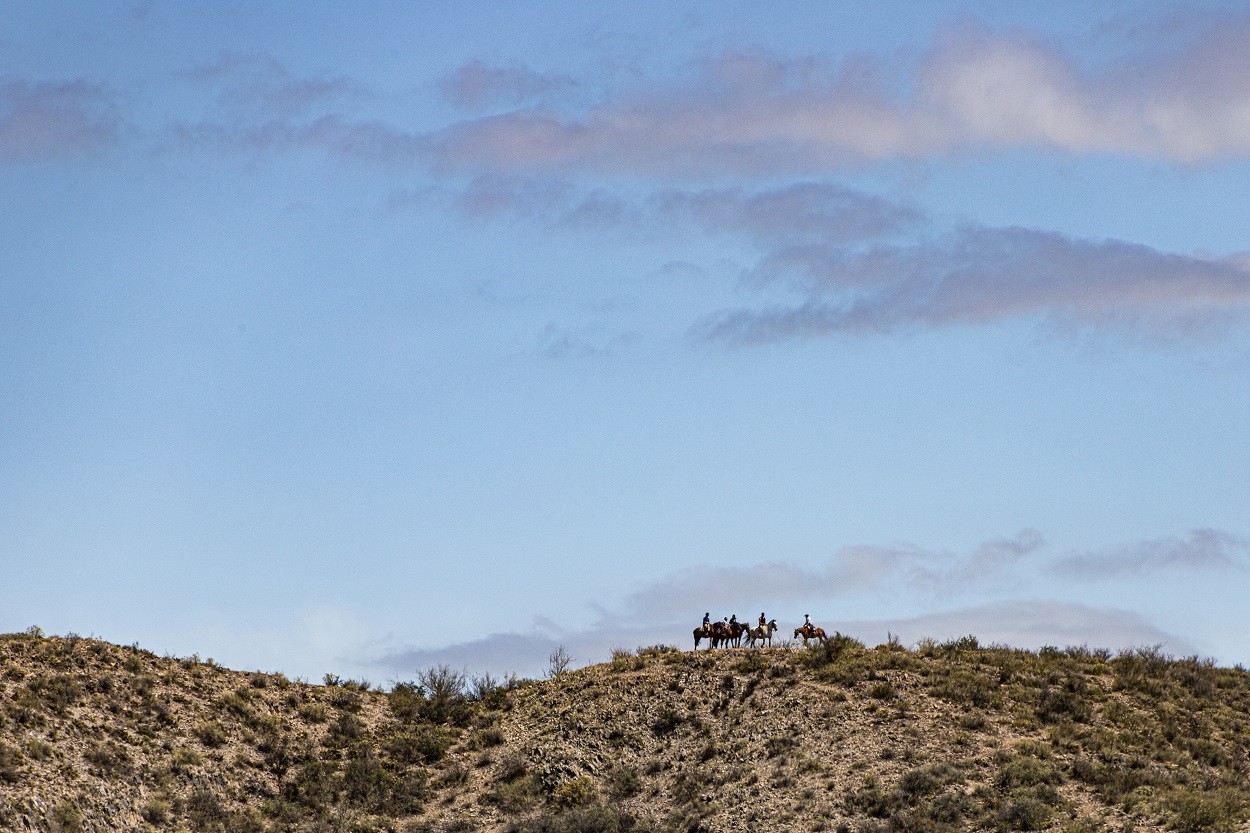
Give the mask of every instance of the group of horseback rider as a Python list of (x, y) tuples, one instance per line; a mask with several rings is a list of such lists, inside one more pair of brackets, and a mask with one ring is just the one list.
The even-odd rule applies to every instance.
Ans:
[[(771, 645), (771, 637), (778, 627), (775, 619), (769, 620), (764, 612), (760, 614), (757, 627), (738, 622), (736, 614), (713, 623), (709, 613), (705, 612), (702, 625), (693, 631), (694, 643), (696, 650), (703, 639), (708, 639), (710, 648), (732, 645), (736, 647), (741, 645), (742, 639), (746, 639), (750, 647), (758, 643)], [(795, 629), (794, 638), (802, 638), (805, 644), (810, 637), (824, 641), (825, 633), (823, 629), (813, 625), (809, 614), (804, 614), (804, 624)]]

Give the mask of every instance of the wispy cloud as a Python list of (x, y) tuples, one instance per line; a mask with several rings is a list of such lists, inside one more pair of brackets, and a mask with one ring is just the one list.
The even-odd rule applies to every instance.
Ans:
[(1106, 552), (1085, 552), (1066, 557), (1056, 562), (1055, 569), (1061, 574), (1082, 579), (1106, 579), (1165, 570), (1188, 572), (1235, 569), (1244, 569), (1250, 556), (1250, 540), (1217, 529), (1196, 529), (1183, 536), (1173, 536), (1135, 543)]
[(968, 26), (950, 30), (914, 67), (908, 83), (894, 84), (885, 65), (860, 58), (834, 67), (809, 58), (786, 62), (763, 53), (727, 53), (706, 63), (692, 81), (668, 86), (653, 81), (647, 92), (618, 93), (583, 113), (569, 114), (546, 108), (523, 109), (455, 125), (438, 137), (437, 152), (445, 164), (495, 168), (570, 168), (681, 172), (826, 170), (883, 159), (932, 157), (995, 148), (1042, 147), (1077, 153), (1111, 153), (1198, 163), (1250, 153), (1250, 65), (1242, 59), (1250, 47), (1250, 18), (1222, 24), (1179, 53), (1088, 71), (1053, 44), (1018, 33), (998, 33)]
[(476, 218), (502, 216), (570, 227), (684, 227), (698, 234), (714, 233), (745, 237), (771, 248), (802, 244), (840, 245), (879, 240), (919, 229), (928, 219), (914, 207), (829, 182), (805, 181), (773, 187), (752, 188), (662, 189), (642, 196), (619, 193), (600, 187), (580, 190), (572, 181), (541, 175), (495, 172), (477, 175), (457, 190), (446, 190), (447, 203)]
[(506, 215), (531, 220), (536, 220), (548, 217), (554, 213), (566, 211), (572, 196), (572, 186), (558, 180), (510, 175), (494, 175), (488, 174), (473, 178), (456, 197), (455, 205), (462, 213), (475, 218), (487, 218), (500, 215)]
[(172, 133), (177, 143), (189, 147), (208, 147), (221, 150), (249, 153), (281, 152), (291, 150), (322, 151), (371, 163), (388, 164), (420, 160), (426, 156), (426, 147), (419, 136), (399, 131), (382, 121), (353, 119), (337, 114), (329, 114), (310, 120), (288, 119), (255, 123), (244, 120), (225, 122), (207, 120), (193, 123), (181, 123), (173, 126)]
[(170, 131), (180, 145), (253, 153), (278, 152), (290, 150), (318, 150), (375, 163), (410, 163), (428, 158), (427, 143), (419, 136), (381, 120), (360, 117), (350, 113), (358, 103), (370, 98), (366, 86), (347, 76), (323, 77), (298, 75), (272, 57), (263, 54), (223, 53), (214, 62), (194, 68), (187, 77), (216, 91), (216, 101), (201, 120), (174, 123)]
[(110, 93), (104, 86), (83, 80), (56, 82), (37, 82), (11, 77), (0, 79), (0, 162), (27, 163), (98, 151), (115, 143), (119, 138), (122, 122)]
[(263, 54), (223, 52), (212, 62), (198, 66), (189, 71), (188, 76), (195, 81), (212, 85), (217, 91), (219, 109), (234, 118), (278, 119), (302, 114), (319, 105), (363, 98), (368, 94), (364, 85), (348, 77), (339, 76), (327, 78), (298, 76), (273, 57)]
[(761, 260), (751, 272), (752, 282), (764, 286), (784, 284), (802, 297), (796, 304), (726, 311), (709, 317), (693, 330), (698, 336), (748, 345), (850, 332), (886, 332), (909, 327), (935, 327), (980, 323), (1021, 316), (1042, 316), (1063, 327), (1113, 329), (1144, 336), (1195, 336), (1243, 322), (1250, 313), (1250, 272), (1234, 259), (1208, 259), (1168, 253), (1118, 240), (1078, 240), (1058, 233), (1019, 228), (967, 227), (941, 240), (851, 250), (843, 246), (814, 244), (778, 248)]
[(1223, 22), (1181, 49), (1089, 68), (1051, 42), (1019, 31), (999, 32), (968, 25), (948, 29), (921, 57), (899, 71), (900, 56), (856, 57), (835, 65), (816, 58), (781, 59), (762, 51), (729, 51), (697, 63), (697, 70), (683, 80), (652, 79), (632, 89), (615, 89), (590, 106), (560, 107), (559, 94), (579, 86), (577, 78), (515, 64), (496, 66), (477, 58), (453, 70), (441, 84), (450, 100), (468, 107), (504, 105), (515, 109), (464, 120), (428, 134), (378, 119), (357, 119), (343, 112), (342, 103), (361, 98), (364, 87), (348, 77), (301, 76), (270, 56), (227, 52), (189, 75), (218, 89), (218, 112), (179, 127), (181, 136), (220, 141), (235, 135), (244, 150), (279, 143), (311, 145), (380, 162), (408, 162), (477, 174), (521, 171), (710, 175), (715, 177), (786, 173), (812, 176), (883, 160), (932, 158), (1018, 148), (1041, 148), (1076, 154), (1103, 153), (1198, 164), (1250, 154), (1250, 63), (1241, 59), (1250, 49), (1250, 17)]
[(456, 104), (473, 108), (499, 104), (518, 105), (551, 93), (567, 91), (577, 86), (576, 80), (568, 75), (535, 71), (521, 64), (512, 64), (506, 67), (494, 66), (475, 58), (461, 66), (447, 77), (441, 85), (445, 95)]
[(681, 635), (684, 629), (689, 636), (690, 629), (679, 622), (653, 622), (649, 623), (619, 622), (608, 623), (582, 630), (570, 631), (537, 624), (527, 631), (496, 633), (484, 637), (435, 648), (420, 648), (397, 646), (371, 652), (368, 663), (398, 678), (411, 677), (417, 669), (441, 665), (464, 669), (474, 674), (489, 672), (496, 675), (514, 673), (524, 676), (538, 677), (547, 669), (551, 654), (562, 646), (577, 666), (605, 661), (614, 647), (633, 648), (643, 645), (685, 643)]
[[(821, 624), (875, 645), (892, 633), (909, 645), (927, 637), (943, 641), (972, 633), (984, 644), (998, 643), (1027, 648), (1079, 645), (1117, 649), (1161, 643), (1167, 651), (1184, 656), (1198, 652), (1200, 648), (1183, 637), (1160, 628), (1140, 611), (1091, 605), (1074, 599), (1019, 597), (1020, 577), (1036, 566), (1074, 578), (1107, 578), (1145, 570), (1210, 570), (1243, 567), (1250, 556), (1250, 541), (1226, 532), (1204, 529), (1181, 536), (1137, 543), (1105, 553), (1087, 553), (1052, 561), (1041, 556), (1046, 542), (1037, 531), (1025, 530), (1014, 536), (989, 540), (968, 552), (957, 554), (909, 546), (853, 546), (842, 549), (825, 562), (807, 566), (778, 561), (730, 568), (706, 566), (680, 570), (642, 586), (624, 599), (618, 610), (601, 608), (597, 621), (585, 628), (568, 629), (538, 617), (528, 629), (498, 633), (438, 647), (413, 647), (393, 642), (361, 648), (359, 661), (400, 675), (440, 663), (477, 672), (541, 674), (553, 650), (564, 645), (580, 664), (605, 661), (611, 649), (662, 643), (691, 648), (690, 634), (702, 609), (754, 613), (759, 607), (794, 609), (797, 602), (818, 604), (846, 596), (886, 592), (937, 601), (945, 608), (914, 616), (861, 619), (822, 618)], [(971, 587), (980, 591), (993, 587), (1012, 590), (1012, 598), (961, 606), (954, 591)], [(700, 609), (691, 609), (691, 599), (699, 599)]]
[(637, 333), (630, 331), (619, 332), (608, 330), (600, 326), (585, 326), (573, 331), (554, 323), (549, 323), (542, 332), (540, 338), (542, 345), (541, 354), (550, 359), (560, 360), (574, 358), (593, 358), (605, 356), (637, 340)]
[(1250, 262), (1243, 253), (1220, 259), (1172, 253), (1120, 240), (1087, 240), (1037, 229), (967, 225), (943, 235), (933, 233), (934, 219), (910, 206), (836, 184), (808, 181), (767, 188), (666, 189), (634, 198), (596, 188), (588, 193), (566, 180), (531, 175), (493, 173), (477, 176), (446, 201), (471, 218), (506, 216), (550, 226), (644, 228), (746, 238), (764, 251), (745, 272), (744, 286), (769, 302), (710, 313), (689, 330), (695, 338), (746, 345), (854, 334), (981, 324), (1016, 318), (1036, 318), (1061, 331), (1104, 333), (1141, 341), (1194, 341), (1219, 335), (1250, 320)]
[[(972, 634), (984, 645), (1001, 644), (1033, 649), (1048, 645), (1060, 646), (1084, 645), (1114, 649), (1162, 644), (1167, 651), (1180, 655), (1197, 654), (1197, 649), (1184, 639), (1159, 628), (1138, 612), (1056, 600), (1020, 599), (952, 609), (908, 618), (821, 621), (828, 630), (845, 632), (871, 645), (885, 641), (891, 633), (910, 645), (928, 637), (942, 641)], [(392, 647), (368, 651), (370, 659), (358, 660), (396, 678), (411, 677), (417, 669), (443, 664), (475, 673), (542, 675), (552, 652), (563, 645), (578, 666), (606, 661), (614, 647), (631, 648), (655, 644), (675, 644), (684, 649), (693, 648), (691, 633), (697, 622), (675, 619), (616, 618), (582, 630), (565, 630), (537, 624), (527, 631), (499, 633), (435, 648)]]
[(690, 598), (703, 599), (706, 606), (727, 611), (747, 605), (836, 598), (850, 594), (882, 590), (886, 588), (919, 590), (929, 594), (950, 589), (954, 585), (991, 584), (1019, 561), (1044, 546), (1044, 539), (1037, 531), (1025, 530), (1013, 537), (988, 541), (969, 553), (959, 555), (909, 546), (886, 547), (860, 544), (841, 549), (824, 562), (809, 566), (777, 561), (745, 566), (723, 567), (704, 565), (681, 569), (630, 594), (625, 601), (626, 616), (663, 619), (689, 613)]
[(984, 645), (994, 643), (1034, 649), (1047, 645), (1062, 647), (1084, 645), (1114, 649), (1162, 644), (1167, 651), (1181, 656), (1198, 652), (1187, 640), (1158, 628), (1137, 611), (1095, 607), (1069, 601), (1020, 599), (944, 611), (910, 618), (838, 622), (835, 626), (868, 642), (884, 641), (888, 633), (896, 635), (906, 644), (913, 644), (926, 637), (942, 641), (972, 634)]
[(808, 242), (843, 244), (874, 240), (917, 226), (923, 218), (917, 210), (861, 191), (824, 182), (801, 182), (777, 188), (753, 190), (740, 188), (689, 190), (670, 189), (657, 194), (651, 201), (653, 208), (663, 217), (689, 219), (705, 231), (739, 233), (769, 244)]
[[(631, 647), (660, 643), (686, 645), (700, 612), (691, 609), (691, 598), (714, 610), (755, 610), (757, 606), (824, 600), (868, 592), (909, 590), (931, 595), (947, 592), (957, 586), (989, 587), (1009, 574), (1023, 560), (1043, 547), (1044, 539), (1037, 531), (1025, 530), (1012, 537), (989, 540), (968, 553), (957, 555), (908, 546), (885, 547), (861, 545), (844, 548), (824, 563), (806, 567), (780, 561), (730, 568), (705, 566), (680, 570), (643, 586), (625, 598), (619, 610), (600, 609), (598, 621), (589, 627), (571, 630), (538, 618), (529, 629), (494, 634), (441, 647), (413, 647), (394, 644), (367, 646), (360, 652), (373, 659), (361, 660), (393, 673), (410, 673), (413, 669), (439, 664), (502, 673), (538, 674), (545, 668), (550, 652), (564, 645), (581, 664), (605, 660), (612, 647)], [(882, 627), (852, 622), (861, 634), (900, 628), (890, 621)], [(835, 622), (826, 624), (846, 630), (849, 625)]]
[[(469, 174), (462, 186), (426, 186), (421, 201), (440, 200), (471, 219), (507, 216), (565, 228), (632, 228), (735, 236), (762, 250), (746, 274), (745, 288), (760, 300), (705, 314), (688, 331), (697, 340), (743, 345), (1034, 319), (1060, 332), (1105, 334), (1143, 342), (1193, 341), (1220, 336), (1250, 320), (1250, 270), (1243, 255), (1221, 258), (1167, 252), (1126, 241), (1086, 239), (1038, 229), (970, 225), (947, 232), (911, 206), (812, 177), (850, 162), (1029, 146), (1153, 156), (1186, 162), (1250, 153), (1250, 63), (1234, 59), (1250, 46), (1250, 18), (1209, 33), (1168, 56), (1087, 71), (1052, 45), (1022, 34), (951, 28), (901, 81), (867, 58), (832, 67), (812, 58), (783, 62), (763, 53), (729, 53), (710, 60), (690, 82), (633, 94), (618, 93), (580, 114), (533, 107), (463, 122), (430, 135), (350, 113), (366, 93), (350, 78), (301, 77), (270, 56), (227, 53), (190, 74), (219, 92), (216, 107), (203, 121), (176, 125), (175, 134), (182, 143), (254, 152), (319, 151), (384, 165)], [(447, 83), (467, 102), (498, 95), (536, 95), (571, 82), (521, 67), (497, 68), (478, 61), (462, 66)], [(724, 176), (799, 171), (806, 179), (781, 185), (675, 188), (635, 182), (633, 194), (602, 183), (588, 190), (582, 175), (623, 169), (632, 173)]]

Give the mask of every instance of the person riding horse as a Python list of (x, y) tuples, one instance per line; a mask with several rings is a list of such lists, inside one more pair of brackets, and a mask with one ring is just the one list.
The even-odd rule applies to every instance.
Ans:
[(710, 633), (711, 623), (710, 616), (710, 612), (705, 612), (703, 619), (702, 626), (705, 634)]
[(795, 629), (794, 636), (797, 638), (802, 637), (805, 644), (809, 638), (813, 638), (817, 639), (823, 643), (826, 638), (826, 633), (823, 628), (814, 625), (811, 621), (809, 614), (804, 614), (804, 624)]

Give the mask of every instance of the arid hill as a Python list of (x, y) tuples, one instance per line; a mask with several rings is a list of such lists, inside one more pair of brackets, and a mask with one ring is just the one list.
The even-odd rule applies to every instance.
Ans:
[(615, 652), (611, 661), (542, 681), (469, 681), (449, 668), (426, 669), (389, 692), (334, 678), (316, 686), (272, 674), (236, 672), (196, 658), (176, 659), (90, 639), (29, 634), (0, 635), (0, 831), (462, 831), (699, 831), (1214, 830), (1249, 829), (1250, 674), (1191, 659), (1174, 660), (1148, 648), (1127, 652), (982, 648), (971, 638), (908, 650), (895, 643), (869, 648), (843, 636), (812, 650), (796, 647), (689, 652), (665, 647)]

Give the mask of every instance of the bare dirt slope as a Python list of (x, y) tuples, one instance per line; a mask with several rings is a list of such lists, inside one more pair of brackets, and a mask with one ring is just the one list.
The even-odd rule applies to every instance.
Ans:
[(815, 650), (792, 647), (691, 653), (659, 647), (615, 654), (612, 661), (540, 682), (467, 681), (452, 669), (425, 669), (414, 682), (385, 693), (348, 680), (315, 686), (269, 674), (232, 671), (201, 660), (168, 658), (87, 638), (0, 635), (0, 831), (184, 830), (189, 831), (642, 831), (1245, 830), (1250, 812), (1250, 674), (1142, 649), (1112, 657), (1106, 651), (981, 649), (972, 638), (906, 650), (894, 643), (870, 648), (842, 636)]

